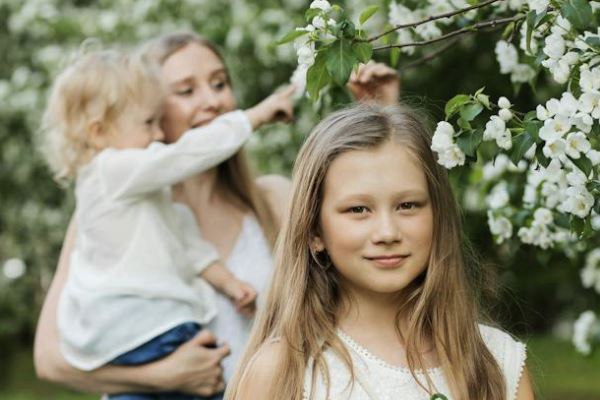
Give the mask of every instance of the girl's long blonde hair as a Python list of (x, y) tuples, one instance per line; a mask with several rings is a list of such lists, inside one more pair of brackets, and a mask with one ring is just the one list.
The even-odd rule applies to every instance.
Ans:
[[(243, 374), (252, 362), (253, 357), (265, 343), (277, 338), (283, 345), (271, 393), (262, 394), (264, 399), (302, 399), (305, 370), (312, 363), (314, 382), (317, 371), (324, 373), (327, 381), (329, 376), (323, 352), (329, 348), (343, 359), (353, 372), (351, 358), (336, 334), (338, 312), (343, 298), (335, 268), (322, 268), (311, 254), (309, 245), (318, 231), (319, 212), (322, 203), (323, 185), (328, 169), (334, 159), (344, 152), (377, 148), (390, 139), (402, 144), (416, 157), (426, 176), (433, 214), (433, 236), (428, 268), (423, 275), (412, 283), (398, 308), (397, 321), (398, 333), (406, 348), (408, 366), (417, 380), (416, 369), (426, 369), (420, 346), (427, 340), (432, 343), (455, 399), (505, 400), (505, 386), (502, 372), (480, 335), (478, 323), (481, 317), (478, 291), (473, 274), (468, 269), (463, 255), (460, 216), (446, 172), (436, 161), (430, 148), (431, 140), (430, 130), (416, 111), (406, 106), (383, 107), (375, 105), (359, 105), (332, 114), (316, 126), (301, 149), (294, 168), (291, 203), (276, 249), (275, 272), (264, 307), (259, 313), (244, 356), (226, 392), (226, 399), (237, 399)], [(426, 382), (418, 383), (432, 394), (436, 392), (428, 375)], [(407, 329), (401, 332), (399, 328), (400, 315), (407, 321)]]
[[(262, 228), (269, 243), (273, 246), (279, 229), (276, 222), (275, 216), (264, 195), (259, 189), (254, 180), (254, 176), (249, 165), (248, 159), (243, 149), (217, 166), (217, 185), (229, 198), (233, 204), (250, 209), (256, 216)], [(220, 51), (211, 41), (192, 32), (183, 32), (163, 35), (151, 40), (142, 47), (142, 53), (151, 60), (162, 65), (171, 55), (191, 44), (196, 44), (211, 50), (220, 60), (226, 68), (225, 61)]]

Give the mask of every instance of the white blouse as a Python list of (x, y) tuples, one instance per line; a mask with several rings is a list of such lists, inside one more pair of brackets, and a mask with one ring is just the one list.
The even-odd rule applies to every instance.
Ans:
[[(352, 385), (350, 373), (342, 360), (330, 350), (324, 353), (331, 379), (329, 397), (326, 397), (325, 377), (318, 373), (314, 389), (311, 385), (312, 379), (312, 368), (306, 368), (303, 400), (398, 400), (429, 400), (431, 396), (420, 386), (406, 367), (393, 366), (382, 360), (357, 343), (345, 333), (338, 331), (338, 335), (350, 353), (352, 359), (355, 375), (354, 383)], [(507, 400), (516, 400), (517, 389), (524, 365), (526, 356), (525, 347), (522, 343), (516, 341), (509, 335), (501, 330), (480, 324), (480, 331), (485, 343), (492, 353), (499, 365), (504, 375), (507, 395)], [(441, 368), (432, 368), (427, 370), (437, 392), (443, 394), (450, 400), (452, 399), (446, 379)], [(426, 385), (426, 379), (423, 371), (415, 371), (418, 378)], [(311, 398), (311, 388), (314, 392)]]
[(77, 227), (74, 249), (71, 256), (69, 274), (58, 304), (58, 322), (61, 349), (67, 361), (77, 368), (84, 370), (94, 369), (178, 325), (188, 321), (207, 323), (216, 313), (214, 291), (204, 280), (193, 278), (219, 257), (216, 250), (201, 238), (192, 211), (172, 201), (170, 186), (219, 163), (237, 151), (249, 136), (252, 128), (244, 112), (238, 111), (221, 116), (208, 125), (188, 131), (174, 144), (153, 143), (146, 149), (105, 149), (78, 172), (75, 191), (77, 204), (75, 216)]

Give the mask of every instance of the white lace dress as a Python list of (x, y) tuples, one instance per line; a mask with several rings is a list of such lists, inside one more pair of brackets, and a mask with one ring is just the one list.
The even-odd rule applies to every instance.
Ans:
[[(415, 400), (429, 400), (431, 395), (419, 386), (407, 368), (394, 366), (389, 364), (372, 354), (343, 332), (338, 331), (338, 335), (347, 348), (352, 358), (356, 377), (354, 384), (350, 384), (350, 374), (342, 360), (331, 351), (326, 351), (325, 356), (331, 377), (329, 397), (326, 396), (326, 388), (323, 376), (318, 373), (314, 388), (311, 387), (312, 368), (306, 368), (303, 400)], [(480, 330), (484, 341), (498, 362), (505, 377), (507, 400), (514, 400), (526, 357), (525, 346), (504, 332), (495, 328), (480, 325)], [(428, 372), (438, 392), (451, 399), (449, 388), (441, 368), (430, 368)], [(422, 382), (426, 382), (423, 372), (417, 372), (417, 376), (423, 377)], [(311, 389), (315, 390), (311, 397)]]

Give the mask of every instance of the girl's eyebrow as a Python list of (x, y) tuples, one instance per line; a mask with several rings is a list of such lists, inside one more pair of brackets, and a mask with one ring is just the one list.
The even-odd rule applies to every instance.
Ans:
[[(192, 75), (188, 75), (190, 76), (185, 76), (170, 83), (169, 86), (176, 86), (182, 84), (187, 84), (194, 83), (195, 79), (196, 78)], [(223, 67), (210, 71), (209, 75), (209, 79), (211, 79), (215, 76), (221, 74), (225, 74), (223, 75), (227, 76), (227, 70)]]

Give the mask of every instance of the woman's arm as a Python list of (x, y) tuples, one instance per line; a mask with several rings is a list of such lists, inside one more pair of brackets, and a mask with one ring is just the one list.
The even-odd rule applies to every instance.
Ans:
[(355, 100), (360, 102), (373, 101), (385, 105), (390, 105), (395, 104), (399, 101), (400, 89), (400, 80), (397, 71), (382, 63), (369, 62), (360, 66), (357, 71), (353, 72), (348, 82), (347, 86)]
[(34, 345), (34, 364), (39, 378), (67, 385), (80, 390), (99, 393), (115, 393), (127, 391), (157, 391), (178, 390), (204, 396), (211, 395), (223, 389), (222, 372), (219, 361), (229, 353), (229, 348), (225, 346), (215, 349), (207, 349), (205, 345), (214, 343), (216, 339), (207, 331), (200, 332), (195, 338), (181, 346), (177, 351), (160, 361), (135, 367), (107, 366), (88, 372), (78, 370), (66, 362), (59, 349), (59, 339), (57, 325), (57, 311), (58, 301), (68, 276), (70, 255), (73, 249), (76, 227), (72, 218), (60, 255), (58, 267), (46, 298), (39, 318)]

